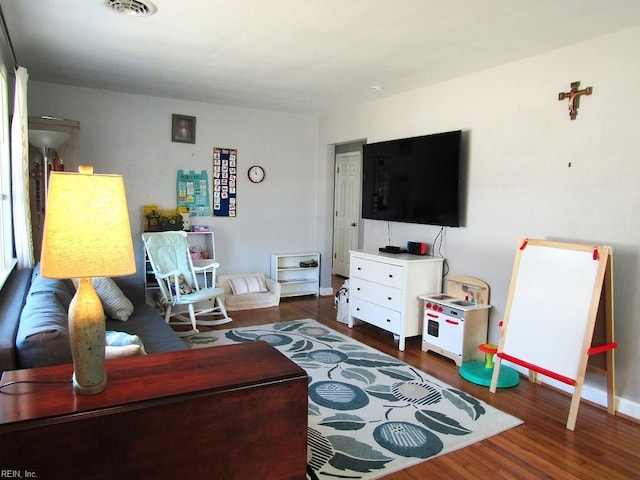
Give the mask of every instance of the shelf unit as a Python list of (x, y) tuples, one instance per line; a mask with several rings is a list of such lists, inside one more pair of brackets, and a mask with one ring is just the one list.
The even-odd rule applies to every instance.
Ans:
[[(205, 259), (193, 260), (194, 266), (201, 266), (210, 263), (215, 260), (215, 241), (213, 232), (187, 232), (187, 242), (193, 247), (198, 247), (204, 252), (209, 252), (209, 258)], [(144, 243), (142, 243), (143, 253), (145, 261), (145, 273), (144, 278), (145, 298), (146, 304), (155, 305), (156, 295), (160, 293), (154, 274), (144, 248)]]
[[(271, 278), (277, 281), (281, 286), (281, 297), (288, 297), (304, 295), (319, 295), (320, 261), (320, 255), (318, 252), (308, 251), (309, 252), (286, 253), (271, 254)], [(305, 267), (301, 266), (301, 262), (305, 262), (310, 261), (314, 262), (313, 266)]]

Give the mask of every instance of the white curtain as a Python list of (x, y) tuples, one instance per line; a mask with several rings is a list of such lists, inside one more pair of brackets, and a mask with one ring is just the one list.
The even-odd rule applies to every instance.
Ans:
[(28, 72), (24, 67), (17, 67), (15, 74), (14, 109), (11, 128), (12, 197), (14, 226), (14, 233), (16, 253), (19, 268), (34, 267), (34, 254), (33, 250), (31, 216), (29, 194), (29, 160), (28, 127), (27, 94)]

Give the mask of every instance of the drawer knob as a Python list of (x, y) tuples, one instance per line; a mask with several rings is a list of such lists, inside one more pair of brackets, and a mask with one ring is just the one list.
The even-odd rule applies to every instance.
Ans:
[(387, 297), (387, 298), (390, 302), (392, 299), (392, 297)]
[(386, 320), (389, 324), (391, 321), (390, 319), (386, 319)]
[(393, 275), (391, 274), (387, 275), (390, 277), (388, 278), (393, 278)]
[(361, 269), (361, 267), (357, 267), (357, 270), (360, 271)]

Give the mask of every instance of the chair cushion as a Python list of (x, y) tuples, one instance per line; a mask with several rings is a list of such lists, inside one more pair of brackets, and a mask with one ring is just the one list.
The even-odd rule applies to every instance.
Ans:
[(173, 300), (173, 304), (178, 305), (184, 305), (192, 303), (210, 300), (215, 298), (223, 294), (224, 290), (218, 287), (210, 287), (205, 289), (195, 290), (191, 293), (181, 295), (178, 299), (177, 295)]
[(267, 288), (264, 276), (260, 275), (248, 275), (246, 276), (241, 276), (227, 279), (233, 295), (243, 295), (253, 293), (267, 292)]

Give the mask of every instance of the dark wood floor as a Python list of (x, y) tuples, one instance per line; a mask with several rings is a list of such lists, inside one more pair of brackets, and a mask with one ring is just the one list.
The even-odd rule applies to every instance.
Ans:
[[(417, 337), (408, 339), (405, 351), (400, 353), (391, 335), (375, 327), (364, 324), (351, 329), (337, 320), (332, 296), (308, 297), (282, 299), (279, 307), (230, 313), (235, 322), (217, 328), (230, 328), (306, 318), (312, 318), (340, 332), (400, 359), (494, 406), (523, 420), (525, 424), (465, 448), (384, 477), (388, 480), (446, 479), (595, 479), (640, 479), (640, 424), (631, 420), (609, 414), (602, 408), (581, 402), (575, 432), (565, 429), (570, 400), (568, 395), (523, 379), (519, 386), (490, 394), (487, 387), (477, 386), (461, 378), (454, 363), (433, 353), (425, 353), (420, 350), (421, 339)], [(334, 292), (342, 282), (342, 278), (334, 277)]]

